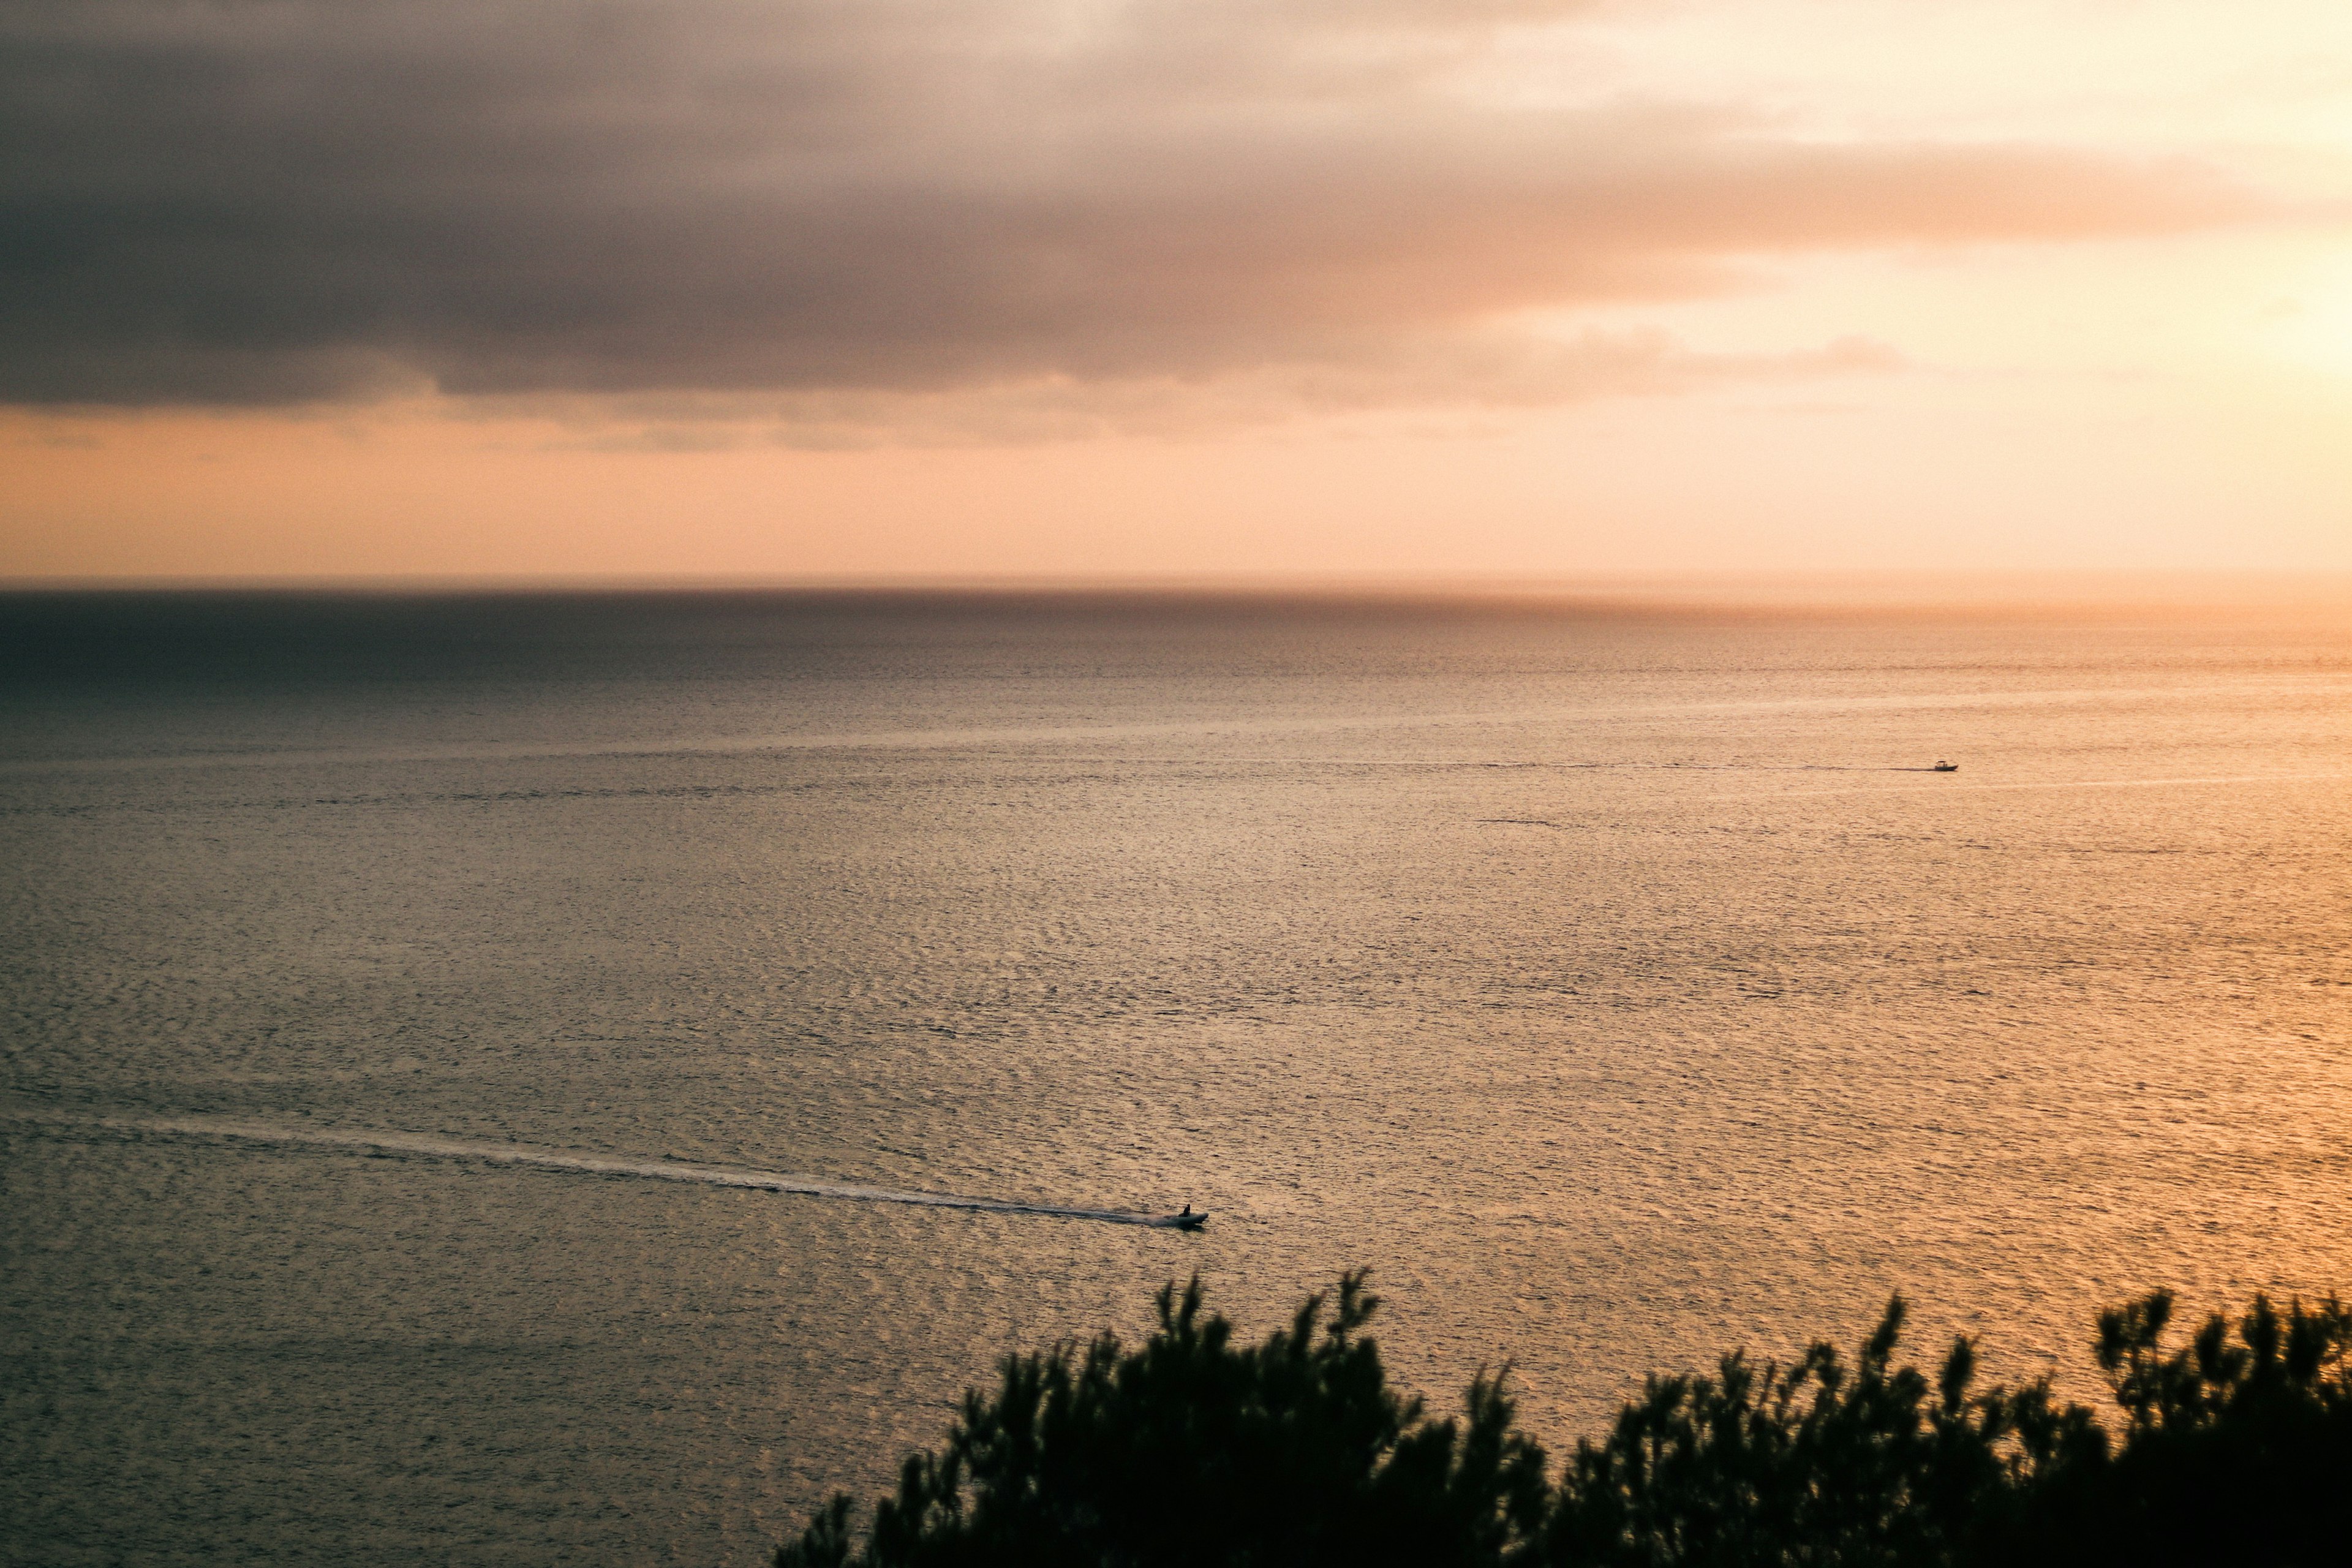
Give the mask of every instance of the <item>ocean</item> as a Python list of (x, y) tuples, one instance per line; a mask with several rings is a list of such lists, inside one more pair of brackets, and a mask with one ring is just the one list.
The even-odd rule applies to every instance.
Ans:
[[(0, 1554), (12, 1563), (753, 1563), (832, 1490), (877, 1491), (1004, 1353), (1148, 1322), (1152, 1290), (1192, 1275), (1253, 1335), (1349, 1268), (1370, 1268), (1391, 1372), (1443, 1409), (1480, 1367), (1510, 1362), (1526, 1424), (1558, 1454), (1657, 1371), (1864, 1334), (1891, 1291), (1913, 1302), (1913, 1350), (1981, 1333), (1990, 1371), (2095, 1394), (2086, 1344), (2096, 1308), (2162, 1284), (2198, 1307), (2352, 1284), (2352, 615), (2304, 609), (1866, 611), (1043, 594), (60, 595), (0, 595)], [(1141, 1223), (1188, 1204), (1212, 1215), (1197, 1235)]]

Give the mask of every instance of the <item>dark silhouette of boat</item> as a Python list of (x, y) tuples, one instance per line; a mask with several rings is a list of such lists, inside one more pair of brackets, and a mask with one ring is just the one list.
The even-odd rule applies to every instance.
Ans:
[(1939, 773), (1954, 773), (1958, 771), (1958, 764), (1948, 761), (1939, 760), (1934, 765), (1932, 771)]
[(1206, 1211), (1193, 1211), (1188, 1204), (1181, 1213), (1169, 1216), (1158, 1222), (1160, 1226), (1189, 1231), (1198, 1231), (1203, 1226), (1208, 1215)]

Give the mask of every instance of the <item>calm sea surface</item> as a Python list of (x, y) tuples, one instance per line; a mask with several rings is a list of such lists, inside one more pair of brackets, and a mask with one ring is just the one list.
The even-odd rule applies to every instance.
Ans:
[[(1514, 1360), (1528, 1423), (1557, 1448), (1599, 1426), (1646, 1370), (1862, 1331), (1892, 1289), (1915, 1300), (1918, 1337), (1981, 1331), (1996, 1371), (2084, 1379), (2089, 1313), (2159, 1283), (2196, 1300), (2352, 1285), (2352, 616), (1826, 617), (736, 597), (405, 600), (0, 598), (0, 1556), (11, 1563), (751, 1563), (832, 1489), (875, 1489), (1002, 1353), (1145, 1319), (1152, 1288), (1196, 1270), (1252, 1333), (1349, 1266), (1371, 1267), (1397, 1373), (1444, 1404), (1483, 1363)], [(1081, 1216), (933, 1207), (677, 1179), (680, 1164), (1091, 1211), (1213, 1211), (1200, 1236)]]

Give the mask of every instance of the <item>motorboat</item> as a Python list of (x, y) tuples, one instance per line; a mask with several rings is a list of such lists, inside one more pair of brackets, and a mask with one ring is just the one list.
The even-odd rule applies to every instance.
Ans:
[(1938, 760), (1934, 765), (1931, 771), (1941, 773), (1954, 773), (1958, 771), (1958, 764), (1948, 761)]
[(1184, 1211), (1179, 1214), (1168, 1216), (1157, 1223), (1162, 1226), (1195, 1232), (1202, 1227), (1208, 1215), (1206, 1211), (1193, 1211), (1188, 1205)]

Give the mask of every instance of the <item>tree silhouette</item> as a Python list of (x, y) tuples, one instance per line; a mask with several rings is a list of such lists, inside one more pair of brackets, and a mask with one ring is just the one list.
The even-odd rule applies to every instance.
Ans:
[(1158, 1330), (1133, 1352), (1108, 1331), (1087, 1345), (1005, 1360), (992, 1397), (970, 1392), (943, 1449), (907, 1458), (894, 1496), (878, 1503), (864, 1550), (854, 1550), (849, 1499), (838, 1497), (801, 1538), (777, 1552), (778, 1568), (945, 1565), (1265, 1565), (1396, 1560), (1442, 1565), (1496, 1564), (1521, 1552), (1540, 1521), (1545, 1496), (1542, 1452), (1516, 1431), (1502, 1373), (1474, 1382), (1461, 1419), (1435, 1420), (1389, 1387), (1375, 1342), (1361, 1331), (1379, 1304), (1358, 1272), (1342, 1277), (1335, 1298), (1310, 1296), (1288, 1325), (1255, 1346), (1235, 1346), (1228, 1320), (1203, 1310), (1200, 1280), (1158, 1292)]
[(2352, 1313), (2332, 1298), (2310, 1308), (2292, 1301), (2284, 1312), (2261, 1294), (2235, 1324), (2215, 1312), (2177, 1350), (2166, 1345), (2175, 1303), (2169, 1291), (2159, 1291), (2099, 1317), (2095, 1354), (2126, 1422), (2120, 1443), (2053, 1474), (2028, 1500), (2009, 1547), (2012, 1563), (2132, 1562), (2317, 1565), (2352, 1563)]
[(1562, 1478), (1544, 1538), (1549, 1561), (1640, 1568), (1792, 1563), (1937, 1565), (1961, 1562), (2005, 1515), (2008, 1498), (2100, 1441), (2087, 1411), (2053, 1405), (2046, 1383), (1970, 1394), (1977, 1352), (1966, 1336), (1956, 1338), (1933, 1384), (1915, 1367), (1891, 1365), (1906, 1308), (1895, 1296), (1850, 1370), (1832, 1345), (1817, 1342), (1792, 1364), (1751, 1363), (1742, 1352), (1722, 1357), (1715, 1376), (1651, 1377), (1642, 1398), (1626, 1405), (1604, 1440), (1580, 1444)]
[(1580, 1442), (1553, 1482), (1539, 1447), (1517, 1430), (1504, 1372), (1474, 1380), (1459, 1416), (1439, 1419), (1391, 1388), (1368, 1325), (1379, 1304), (1355, 1271), (1257, 1345), (1237, 1345), (1227, 1319), (1205, 1310), (1199, 1279), (1157, 1293), (1157, 1329), (1134, 1351), (1111, 1335), (1003, 1362), (994, 1393), (969, 1392), (943, 1447), (909, 1457), (861, 1539), (850, 1498), (839, 1496), (774, 1557), (778, 1568), (1271, 1568), (1320, 1564), (1517, 1568), (2021, 1568), (2044, 1563), (2221, 1563), (2302, 1568), (2352, 1562), (2352, 1313), (2334, 1300), (2281, 1310), (2262, 1296), (2234, 1325), (2217, 1313), (2177, 1350), (2167, 1344), (2174, 1298), (2162, 1291), (2100, 1315), (2095, 1351), (2123, 1418), (2117, 1433), (2042, 1383), (1975, 1391), (1976, 1345), (1956, 1337), (1934, 1375), (1894, 1361), (1906, 1311), (1898, 1295), (1850, 1363), (1824, 1342), (1786, 1363), (1726, 1354), (1710, 1375), (1653, 1376), (1601, 1439)]

